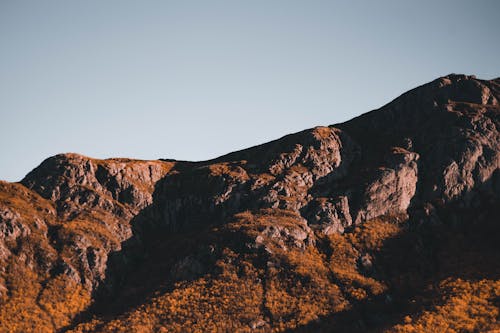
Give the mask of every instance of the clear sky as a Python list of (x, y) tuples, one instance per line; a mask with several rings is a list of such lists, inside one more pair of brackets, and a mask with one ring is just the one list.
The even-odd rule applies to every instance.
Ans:
[(62, 152), (75, 152), (94, 157), (132, 157), (144, 159), (170, 158), (192, 160), (202, 160), (271, 140), (309, 127), (338, 123), (385, 104), (407, 90), (449, 73), (465, 73), (488, 79), (500, 76), (500, 1), (400, 1), (304, 1), (283, 0), (173, 1), (77, 0), (45, 1), (0, 0), (0, 179), (17, 181), (47, 157)]

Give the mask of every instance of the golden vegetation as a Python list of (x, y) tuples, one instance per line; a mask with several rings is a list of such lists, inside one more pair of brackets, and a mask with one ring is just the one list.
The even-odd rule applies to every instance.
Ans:
[[(172, 291), (148, 300), (141, 306), (134, 311), (117, 319), (105, 323), (98, 331), (107, 332), (160, 332), (164, 331), (173, 332), (185, 332), (187, 327), (194, 332), (216, 332), (223, 328), (231, 330), (246, 327), (250, 332), (250, 323), (259, 318), (262, 295), (262, 287), (258, 280), (257, 272), (250, 267), (246, 269), (244, 276), (239, 277), (235, 267), (218, 261), (218, 266), (223, 271), (216, 277), (209, 276), (190, 282), (181, 282), (176, 284)], [(81, 325), (74, 330), (80, 332), (94, 331), (96, 324), (102, 324), (99, 319), (92, 322)]]
[[(376, 220), (364, 227), (343, 235), (334, 235), (316, 240), (324, 246), (315, 246), (311, 240), (300, 246), (281, 241), (285, 234), (307, 230), (306, 222), (294, 212), (274, 209), (266, 209), (255, 212), (237, 213), (232, 223), (211, 230), (209, 240), (224, 242), (214, 265), (215, 269), (192, 281), (180, 281), (166, 291), (159, 291), (141, 305), (123, 313), (113, 320), (106, 320), (106, 316), (98, 317), (77, 326), (73, 332), (126, 332), (130, 331), (157, 332), (207, 332), (234, 331), (249, 332), (258, 325), (260, 330), (277, 332), (301, 327), (329, 315), (349, 310), (355, 301), (360, 301), (384, 292), (387, 286), (362, 272), (358, 266), (359, 253), (377, 250), (385, 240), (397, 234), (399, 227), (388, 221)], [(205, 246), (201, 238), (197, 246)], [(319, 250), (326, 246), (325, 252)], [(310, 230), (310, 237), (315, 238)], [(260, 244), (256, 241), (260, 237)]]
[(47, 284), (43, 287), (44, 277), (38, 275), (31, 269), (20, 263), (12, 262), (8, 265), (10, 273), (7, 277), (6, 282), (9, 293), (0, 299), (0, 332), (53, 332), (58, 328), (70, 323), (74, 316), (87, 307), (90, 301), (90, 295), (77, 283), (61, 276), (49, 280)]
[(210, 175), (215, 176), (226, 176), (232, 179), (236, 179), (241, 181), (245, 181), (249, 179), (247, 172), (240, 166), (235, 163), (225, 162), (221, 162), (223, 163), (211, 164), (208, 167), (210, 171)]
[(61, 327), (69, 325), (74, 316), (84, 310), (90, 303), (90, 296), (88, 292), (82, 288), (80, 284), (63, 275), (59, 275), (49, 281), (41, 292), (38, 299), (38, 304), (50, 317), (55, 328)]
[(453, 278), (449, 278), (439, 283), (438, 290), (440, 296), (439, 304), (417, 315), (404, 317), (404, 323), (397, 325), (387, 332), (396, 333), (437, 332), (496, 332), (500, 330), (498, 301), (500, 298), (500, 281), (484, 279), (477, 281), (469, 281)]

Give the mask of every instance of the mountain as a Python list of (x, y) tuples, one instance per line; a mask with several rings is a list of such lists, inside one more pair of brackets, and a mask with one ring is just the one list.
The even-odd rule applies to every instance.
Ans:
[(500, 131), (500, 79), (482, 80), (469, 76), (452, 74), (411, 90), (381, 108), (341, 124), (305, 130), (274, 141), (203, 162), (191, 162), (170, 160), (95, 159), (75, 154), (63, 154), (50, 157), (18, 183), (0, 182), (0, 332), (451, 332), (492, 332), (500, 330)]

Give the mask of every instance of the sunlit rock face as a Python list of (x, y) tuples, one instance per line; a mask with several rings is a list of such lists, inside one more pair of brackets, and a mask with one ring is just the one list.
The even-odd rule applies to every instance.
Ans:
[[(257, 146), (204, 162), (186, 162), (167, 160), (95, 159), (75, 154), (63, 154), (48, 158), (18, 183), (0, 182), (0, 332), (140, 332), (252, 331), (277, 332), (295, 329), (306, 331), (412, 331), (416, 327), (426, 332), (432, 323), (458, 331), (494, 331), (498, 308), (498, 233), (497, 217), (500, 192), (500, 81), (453, 74), (443, 77), (408, 92), (379, 109), (341, 124), (309, 129)], [(470, 310), (461, 321), (445, 311), (465, 302)], [(480, 308), (471, 296), (463, 301), (456, 290), (462, 290), (462, 295), (484, 295)], [(443, 304), (441, 308), (428, 307), (435, 303)]]

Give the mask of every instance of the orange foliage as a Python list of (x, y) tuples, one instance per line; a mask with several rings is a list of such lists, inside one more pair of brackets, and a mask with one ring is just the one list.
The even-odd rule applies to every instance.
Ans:
[(74, 281), (63, 275), (61, 275), (49, 281), (39, 296), (38, 303), (41, 308), (50, 316), (55, 327), (62, 327), (68, 325), (74, 317), (77, 314), (85, 309), (90, 303), (90, 296), (88, 292), (82, 288), (82, 286)]
[(413, 317), (407, 316), (404, 324), (397, 325), (387, 332), (400, 333), (435, 332), (495, 332), (500, 329), (500, 325), (497, 321), (500, 313), (497, 302), (500, 297), (500, 280), (492, 280), (468, 281), (460, 279), (449, 278), (441, 282), (438, 287), (441, 297), (440, 304)]
[(210, 174), (214, 176), (228, 176), (231, 178), (240, 180), (245, 181), (249, 179), (247, 172), (241, 166), (226, 162), (222, 163), (214, 164), (209, 165)]

